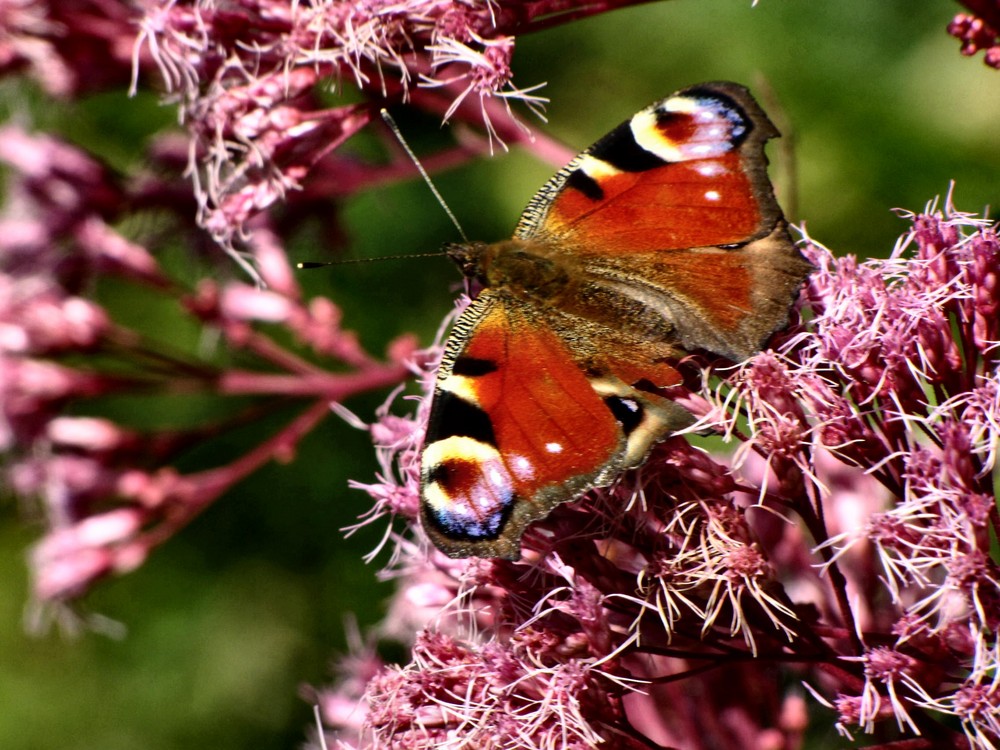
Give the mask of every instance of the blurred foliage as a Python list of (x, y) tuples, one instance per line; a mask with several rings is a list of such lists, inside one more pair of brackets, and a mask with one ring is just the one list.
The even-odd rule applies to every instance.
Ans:
[[(377, 540), (379, 528), (345, 540), (339, 530), (369, 506), (366, 495), (346, 489), (348, 477), (369, 482), (376, 468), (367, 436), (332, 418), (304, 442), (293, 464), (270, 466), (230, 493), (135, 573), (100, 586), (85, 602), (88, 609), (125, 625), (121, 640), (91, 633), (70, 641), (54, 631), (40, 638), (24, 634), (21, 617), (27, 596), (23, 553), (37, 533), (11, 501), (0, 507), (4, 522), (0, 542), (5, 583), (0, 588), (0, 747), (11, 750), (58, 747), (62, 750), (288, 748), (301, 744), (312, 718), (299, 686), (328, 680), (330, 658), (345, 647), (344, 622), (353, 616), (366, 628), (378, 621), (389, 589), (360, 558)], [(807, 221), (810, 234), (839, 253), (887, 254), (904, 225), (890, 209), (920, 209), (954, 180), (956, 206), (971, 211), (999, 203), (1000, 74), (958, 54), (958, 43), (944, 32), (957, 6), (947, 2), (766, 0), (754, 9), (744, 0), (679, 0), (626, 10), (519, 39), (514, 80), (523, 87), (547, 80), (549, 124), (532, 124), (581, 149), (648, 102), (699, 80), (728, 79), (749, 84), (785, 133), (784, 148), (771, 145), (772, 169), (785, 205), (796, 195), (795, 221)], [(346, 324), (376, 353), (397, 333), (415, 329), (427, 344), (452, 303), (458, 275), (446, 262), (432, 259), (367, 264), (302, 275), (309, 294), (326, 294), (343, 306)], [(123, 91), (69, 104), (46, 101), (32, 89), (4, 85), (3, 111), (9, 118), (62, 133), (122, 170), (131, 167), (149, 135), (175, 123), (175, 114), (148, 94), (130, 100)], [(331, 209), (331, 222), (338, 213), (349, 258), (432, 251), (456, 234), (425, 187), (415, 183), (374, 190)], [(496, 239), (509, 234), (523, 205), (555, 169), (521, 151), (438, 175), (437, 183), (471, 238)], [(102, 298), (130, 321), (142, 317), (149, 335), (170, 341), (176, 334), (169, 311), (145, 309), (132, 290), (101, 290)], [(435, 122), (402, 115), (403, 129), (421, 151), (443, 142)], [(293, 259), (325, 259), (334, 249), (319, 245), (319, 227), (305, 227), (292, 249)], [(215, 450), (240, 452), (269, 428), (264, 419)], [(186, 279), (198, 276), (194, 261), (172, 248), (176, 271)], [(368, 397), (348, 405), (368, 419), (381, 397)], [(107, 406), (115, 415), (150, 406), (119, 402)]]

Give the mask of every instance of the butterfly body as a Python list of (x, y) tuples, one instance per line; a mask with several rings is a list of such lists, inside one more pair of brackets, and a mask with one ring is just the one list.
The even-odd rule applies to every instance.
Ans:
[(613, 481), (622, 471), (640, 465), (656, 442), (693, 421), (689, 413), (669, 399), (664, 390), (682, 381), (673, 364), (690, 351), (703, 350), (737, 361), (752, 356), (787, 319), (788, 309), (809, 267), (794, 247), (768, 181), (762, 144), (777, 132), (744, 88), (734, 84), (716, 82), (681, 91), (638, 113), (581, 154), (550, 180), (529, 203), (510, 241), (449, 245), (446, 250), (464, 273), (484, 288), (454, 326), (439, 373), (422, 458), (421, 514), (424, 527), (436, 545), (450, 556), (518, 557), (520, 538), (529, 523), (543, 517), (557, 504)]

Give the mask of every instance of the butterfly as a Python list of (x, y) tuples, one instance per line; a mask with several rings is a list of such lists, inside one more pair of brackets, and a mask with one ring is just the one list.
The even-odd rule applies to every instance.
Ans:
[(693, 422), (692, 415), (663, 394), (683, 379), (674, 364), (689, 352), (701, 350), (738, 362), (759, 351), (772, 333), (786, 325), (789, 309), (810, 267), (794, 245), (766, 174), (765, 142), (779, 133), (745, 87), (726, 81), (688, 87), (642, 110), (581, 153), (546, 183), (527, 205), (511, 239), (491, 244), (476, 242), (446, 245), (446, 252), (482, 290), (453, 326), (437, 377), (421, 461), (421, 520), (432, 542), (448, 556), (518, 558), (524, 529), (559, 504), (613, 482), (623, 471), (640, 465), (657, 442)]

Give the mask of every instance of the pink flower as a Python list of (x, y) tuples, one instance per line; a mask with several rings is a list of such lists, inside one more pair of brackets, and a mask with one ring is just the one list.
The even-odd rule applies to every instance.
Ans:
[[(342, 329), (339, 309), (329, 300), (303, 298), (279, 236), (265, 219), (258, 219), (248, 250), (255, 276), (270, 288), (202, 280), (196, 289), (187, 289), (160, 266), (150, 250), (124, 237), (111, 225), (133, 201), (166, 212), (182, 212), (178, 224), (194, 234), (193, 215), (175, 203), (176, 194), (166, 182), (133, 182), (123, 187), (115, 175), (80, 150), (51, 137), (34, 136), (11, 126), (0, 130), (0, 157), (13, 169), (9, 192), (18, 202), (18, 220), (7, 220), (0, 257), (0, 445), (9, 455), (5, 475), (19, 496), (38, 499), (50, 528), (30, 553), (35, 598), (60, 605), (80, 597), (100, 578), (129, 572), (231, 487), (270, 460), (290, 461), (299, 441), (330, 412), (330, 404), (360, 392), (399, 384), (421, 357), (411, 336), (402, 336), (390, 346), (387, 360), (367, 353), (353, 332)], [(172, 466), (186, 447), (261, 413), (258, 405), (228, 423), (182, 426), (122, 425), (90, 413), (94, 397), (201, 391), (219, 396), (278, 396), (299, 400), (304, 407), (285, 426), (227, 464), (184, 475)], [(187, 325), (213, 332), (221, 347), (241, 352), (240, 367), (219, 364), (216, 358), (178, 352), (127, 326), (95, 301), (78, 293), (97, 277), (114, 277), (173, 310)]]
[[(40, 0), (5, 0), (0, 7), (0, 74), (23, 69), (51, 96), (65, 98), (126, 84), (131, 76), (137, 12), (131, 4), (84, 0), (68, 3)], [(67, 28), (72, 30), (72, 39), (68, 40)]]
[[(194, 177), (201, 224), (226, 245), (238, 245), (247, 222), (261, 211), (320, 180), (344, 186), (343, 163), (331, 153), (367, 125), (380, 108), (405, 102), (449, 120), (461, 121), (484, 135), (488, 143), (529, 142), (529, 133), (513, 112), (512, 103), (521, 102), (537, 115), (546, 100), (535, 93), (540, 86), (515, 86), (510, 61), (518, 34), (641, 1), (621, 0), (599, 4), (576, 2), (499, 5), (481, 0), (460, 3), (419, 0), (390, 4), (376, 0), (329, 1), (306, 3), (259, 0), (222, 7), (206, 0), (155, 1), (144, 7), (138, 49), (142, 71), (150, 60), (181, 107), (183, 119), (193, 138), (189, 166)], [(338, 92), (349, 85), (362, 94), (364, 104), (325, 108), (316, 90), (323, 86)], [(537, 135), (532, 149), (561, 163), (572, 154)], [(466, 147), (454, 150), (447, 159), (468, 158), (477, 152)], [(396, 171), (407, 178), (415, 173), (411, 163), (401, 163)]]
[(994, 0), (963, 0), (962, 2), (972, 13), (963, 13), (956, 15), (948, 27), (948, 33), (962, 41), (961, 54), (971, 56), (982, 50), (984, 54), (984, 62), (991, 67), (1000, 69), (1000, 4)]
[[(541, 748), (578, 746), (781, 747), (797, 742), (808, 719), (799, 682), (822, 704), (837, 709), (841, 732), (924, 738), (928, 747), (954, 744), (956, 732), (933, 718), (942, 711), (960, 716), (961, 731), (980, 748), (1000, 743), (995, 719), (1000, 569), (990, 550), (1000, 525), (992, 476), (1000, 434), (998, 342), (982, 328), (1000, 293), (995, 281), (996, 227), (948, 207), (910, 216), (912, 228), (888, 260), (837, 259), (807, 238), (804, 250), (817, 267), (802, 298), (802, 322), (734, 372), (710, 373), (703, 391), (686, 397), (702, 418), (691, 431), (711, 429), (740, 445), (731, 455), (705, 452), (679, 436), (659, 444), (643, 467), (611, 488), (558, 508), (524, 534), (522, 561), (448, 561), (429, 547), (416, 523), (416, 454), (426, 407), (410, 422), (384, 412), (370, 431), (378, 436), (383, 475), (365, 488), (377, 502), (369, 521), (393, 513), (412, 526), (409, 535), (395, 529), (391, 571), (400, 584), (392, 620), (403, 610), (413, 615), (382, 635), (403, 640), (408, 630), (418, 630), (408, 665), (383, 667), (370, 678), (352, 735), (356, 747), (436, 747), (458, 738), (474, 746)], [(331, 728), (344, 725), (330, 713)]]
[[(614, 747), (796, 747), (815, 712), (803, 691), (837, 712), (838, 730), (935, 745), (998, 746), (1000, 570), (993, 556), (999, 527), (994, 478), (1000, 434), (1000, 248), (995, 225), (946, 208), (928, 207), (888, 261), (839, 260), (807, 238), (806, 251), (817, 268), (801, 301), (802, 319), (769, 350), (731, 373), (706, 366), (704, 389), (678, 394), (716, 441), (675, 435), (615, 487), (560, 508), (526, 532), (522, 561), (450, 560), (430, 548), (418, 528), (418, 458), (428, 401), (402, 417), (385, 406), (369, 426), (341, 404), (350, 395), (400, 384), (416, 372), (428, 392), (439, 347), (423, 352), (403, 335), (381, 357), (366, 350), (332, 301), (305, 296), (284, 251), (288, 227), (319, 215), (327, 241), (339, 239), (328, 201), (414, 174), (402, 157), (372, 164), (339, 149), (388, 106), (405, 105), (462, 125), (466, 138), (425, 157), (430, 170), (461, 164), (498, 143), (526, 143), (540, 157), (561, 165), (571, 154), (541, 134), (530, 140), (515, 107), (538, 113), (544, 101), (535, 86), (516, 83), (512, 62), (519, 35), (637, 2), (459, 2), (150, 0), (137, 6), (100, 0), (66, 3), (13, 0), (0, 5), (0, 72), (26, 71), (50, 96), (71, 97), (132, 81), (137, 89), (152, 81), (179, 105), (186, 136), (158, 135), (135, 161), (149, 164), (140, 174), (120, 174), (77, 146), (11, 124), (0, 129), (0, 158), (10, 174), (0, 226), (0, 433), (6, 482), (18, 495), (36, 500), (48, 527), (29, 555), (36, 600), (55, 607), (73, 603), (102, 578), (129, 572), (230, 489), (268, 461), (292, 461), (300, 440), (332, 412), (370, 434), (379, 458), (379, 474), (362, 487), (374, 502), (359, 524), (383, 523), (390, 560), (382, 574), (400, 586), (383, 626), (343, 662), (340, 682), (316, 696), (339, 746)], [(204, 424), (124, 423), (96, 415), (95, 398), (193, 393), (236, 402), (231, 421)], [(110, 279), (160, 306), (216, 351), (177, 351), (99, 303), (89, 291)], [(180, 244), (218, 258), (217, 240), (229, 254), (221, 278), (177, 278), (151, 243), (124, 235), (125, 220), (148, 210)], [(279, 399), (301, 408), (244, 453), (197, 471), (180, 471), (185, 450), (251, 421)], [(966, 53), (1000, 69), (1000, 6), (993, 0), (968, 0), (949, 28)], [(375, 637), (401, 641), (412, 650), (407, 664), (385, 664), (375, 653)], [(330, 106), (327, 88), (355, 103)]]

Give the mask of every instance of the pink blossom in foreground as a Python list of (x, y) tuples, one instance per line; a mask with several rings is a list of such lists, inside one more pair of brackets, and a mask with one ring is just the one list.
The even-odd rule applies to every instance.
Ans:
[[(558, 508), (524, 535), (522, 561), (449, 560), (429, 546), (419, 529), (397, 529), (389, 574), (399, 578), (398, 598), (380, 635), (410, 643), (410, 663), (342, 667), (342, 682), (320, 694), (331, 748), (501, 748), (802, 747), (805, 731), (868, 737), (868, 748), (905, 740), (908, 748), (1000, 747), (1000, 572), (992, 545), (1000, 529), (993, 478), (1000, 439), (1000, 244), (996, 227), (949, 207), (906, 217), (912, 226), (888, 260), (838, 259), (807, 238), (803, 249), (816, 267), (801, 300), (801, 320), (768, 350), (735, 369), (718, 369), (703, 391), (688, 393), (684, 401), (702, 417), (689, 438), (673, 437), (657, 447), (645, 465), (611, 488)], [(417, 526), (418, 453), (426, 403), (411, 420), (384, 413), (371, 429), (382, 460), (382, 475), (366, 489), (376, 502), (368, 521), (392, 516)], [(699, 448), (705, 429), (723, 436), (736, 451)]]

